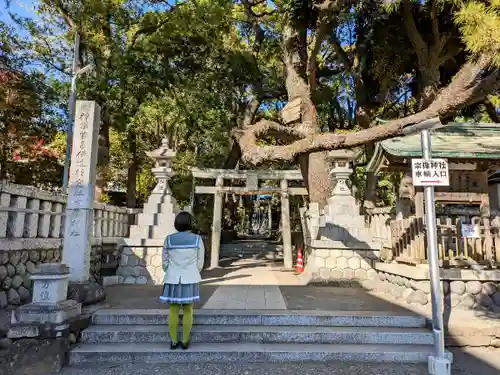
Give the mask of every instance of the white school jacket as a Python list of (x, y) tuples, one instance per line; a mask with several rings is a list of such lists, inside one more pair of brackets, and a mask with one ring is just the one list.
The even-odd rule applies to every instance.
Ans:
[(180, 232), (167, 236), (164, 243), (162, 255), (163, 261), (163, 268), (165, 272), (164, 284), (186, 284), (199, 283), (201, 279), (200, 271), (202, 270), (204, 262), (205, 250), (202, 238), (198, 235), (190, 232)]

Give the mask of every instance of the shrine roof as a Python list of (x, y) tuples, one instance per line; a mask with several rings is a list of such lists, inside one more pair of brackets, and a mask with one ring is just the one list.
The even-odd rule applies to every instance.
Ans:
[[(432, 156), (437, 158), (458, 159), (486, 159), (500, 160), (500, 125), (494, 124), (458, 123), (450, 123), (431, 132)], [(375, 153), (366, 168), (370, 171), (377, 171), (383, 160), (383, 155), (394, 158), (422, 157), (421, 146), (420, 133), (394, 138), (377, 143)]]

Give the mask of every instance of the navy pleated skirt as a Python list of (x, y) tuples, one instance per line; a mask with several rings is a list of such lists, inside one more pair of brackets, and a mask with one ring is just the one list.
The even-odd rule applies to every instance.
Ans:
[(167, 303), (184, 304), (189, 304), (200, 300), (200, 290), (199, 283), (187, 284), (182, 284), (164, 284), (163, 292), (160, 297), (160, 301)]

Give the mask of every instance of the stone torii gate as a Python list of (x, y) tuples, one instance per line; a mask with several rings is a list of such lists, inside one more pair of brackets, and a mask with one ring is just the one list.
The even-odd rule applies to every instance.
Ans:
[[(206, 179), (215, 179), (215, 186), (195, 186), (194, 194), (214, 194), (214, 203), (211, 246), (211, 268), (219, 267), (220, 249), (220, 242), (222, 226), (223, 198), (225, 194), (232, 193), (239, 195), (250, 195), (281, 194), (281, 222), (283, 242), (284, 265), (285, 269), (293, 269), (292, 244), (290, 218), (289, 195), (308, 195), (307, 190), (303, 187), (289, 187), (287, 183), (291, 180), (301, 181), (303, 179), (300, 170), (235, 170), (213, 169), (205, 169), (191, 168), (193, 178)], [(280, 188), (259, 187), (259, 180), (280, 180)], [(224, 180), (246, 180), (246, 186), (224, 186)]]

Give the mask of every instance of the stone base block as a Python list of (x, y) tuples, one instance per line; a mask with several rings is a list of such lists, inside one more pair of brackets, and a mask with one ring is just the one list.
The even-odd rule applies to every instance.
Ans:
[(120, 258), (120, 263), (117, 272), (117, 278), (106, 282), (116, 282), (122, 284), (153, 284), (160, 285), (163, 283), (164, 275), (162, 260), (162, 247), (157, 246), (151, 247), (134, 247), (128, 246), (123, 248)]
[(95, 304), (104, 301), (106, 297), (105, 292), (103, 286), (98, 283), (94, 281), (89, 281), (82, 283), (70, 283), (68, 287), (68, 299), (76, 301), (84, 305)]
[(308, 271), (311, 275), (311, 282), (317, 282), (345, 286), (363, 281), (372, 280), (376, 278), (376, 272), (373, 268), (374, 261), (378, 258), (378, 251), (374, 250), (367, 250), (355, 249), (357, 250), (346, 249), (312, 248), (308, 254), (307, 263)]
[(12, 312), (11, 319), (11, 324), (45, 323), (60, 324), (77, 317), (81, 314), (81, 304), (72, 300), (59, 301), (55, 304), (47, 305), (32, 303), (23, 306)]

